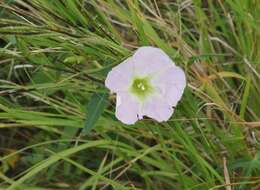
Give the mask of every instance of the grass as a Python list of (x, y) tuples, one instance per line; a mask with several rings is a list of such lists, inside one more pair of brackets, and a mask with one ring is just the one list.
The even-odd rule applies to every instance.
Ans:
[[(0, 137), (1, 154), (0, 190), (56, 190), (61, 189), (78, 190), (125, 190), (256, 190), (260, 188), (260, 153), (259, 149), (260, 127), (260, 4), (259, 0), (186, 0), (56, 0), (2, 0), (0, 4)], [(104, 80), (108, 71), (129, 56), (139, 47), (146, 45), (160, 47), (185, 71), (188, 81), (184, 94), (172, 117), (168, 122), (158, 123), (150, 119), (143, 120), (132, 126), (123, 125), (114, 117), (115, 103), (114, 95), (107, 98)], [(87, 129), (80, 133), (85, 124)]]

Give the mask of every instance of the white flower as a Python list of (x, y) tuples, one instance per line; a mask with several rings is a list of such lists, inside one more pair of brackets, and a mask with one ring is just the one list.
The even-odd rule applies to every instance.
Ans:
[(137, 50), (132, 57), (130, 57), (120, 64), (115, 67), (109, 72), (105, 82), (106, 87), (108, 88), (117, 95), (116, 106), (116, 117), (125, 124), (134, 124), (138, 119), (142, 119), (144, 115), (156, 120), (159, 122), (166, 121), (170, 118), (174, 110), (172, 107), (177, 105), (178, 101), (181, 99), (186, 83), (185, 75), (182, 69), (174, 64), (174, 63), (161, 49), (147, 46), (149, 47), (142, 47)]

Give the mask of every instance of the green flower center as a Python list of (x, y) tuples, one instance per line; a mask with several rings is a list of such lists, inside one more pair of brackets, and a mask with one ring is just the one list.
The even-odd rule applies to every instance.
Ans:
[(130, 88), (130, 91), (136, 95), (136, 96), (142, 100), (146, 98), (149, 94), (153, 92), (153, 88), (151, 84), (150, 85), (150, 80), (147, 76), (146, 78), (136, 78), (134, 79)]

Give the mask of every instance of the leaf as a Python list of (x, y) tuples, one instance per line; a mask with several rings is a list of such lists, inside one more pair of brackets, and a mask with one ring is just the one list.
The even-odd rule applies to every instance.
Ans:
[(249, 74), (246, 81), (246, 84), (242, 99), (240, 109), (240, 114), (239, 114), (241, 119), (244, 119), (245, 114), (247, 105), (250, 92), (251, 83), (251, 79)]
[(81, 63), (86, 59), (82, 56), (78, 56), (74, 55), (76, 56), (71, 56), (66, 58), (64, 61), (66, 63), (77, 63), (77, 64)]
[(85, 124), (82, 133), (83, 135), (87, 134), (94, 126), (97, 121), (103, 112), (106, 107), (108, 103), (108, 93), (94, 93), (91, 98), (89, 103), (87, 106), (87, 112)]
[(208, 76), (209, 81), (210, 80), (214, 80), (220, 78), (236, 78), (244, 80), (246, 80), (245, 77), (244, 77), (241, 75), (233, 72), (229, 72), (223, 71), (224, 72), (219, 72), (216, 74), (215, 74)]

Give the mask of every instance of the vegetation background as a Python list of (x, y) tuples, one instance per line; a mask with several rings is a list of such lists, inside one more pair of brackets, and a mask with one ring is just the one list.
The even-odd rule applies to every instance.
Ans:
[[(0, 189), (7, 190), (113, 190), (260, 190), (260, 158), (259, 145), (260, 131), (260, 4), (260, 0), (0, 0), (0, 154)], [(185, 70), (188, 81), (183, 97), (170, 121), (163, 123), (157, 123), (150, 119), (145, 119), (132, 126), (123, 125), (114, 116), (115, 100), (104, 87), (104, 80), (108, 71), (114, 66), (132, 54), (136, 48), (147, 45), (160, 47), (180, 66)]]

